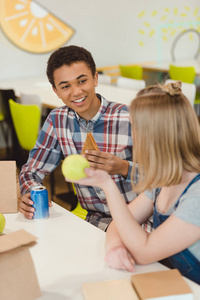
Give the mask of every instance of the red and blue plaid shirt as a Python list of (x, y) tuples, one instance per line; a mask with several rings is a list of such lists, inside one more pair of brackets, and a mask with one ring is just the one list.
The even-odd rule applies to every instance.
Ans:
[[(97, 95), (101, 101), (101, 105), (98, 112), (92, 119), (87, 122), (79, 117), (77, 113), (71, 109), (65, 106), (52, 110), (44, 124), (42, 129), (39, 135), (35, 146), (30, 152), (28, 161), (22, 168), (20, 175), (21, 194), (24, 194), (30, 191), (31, 186), (41, 184), (45, 176), (54, 170), (61, 160), (67, 156), (73, 154), (80, 154), (88, 132), (92, 133), (100, 151), (111, 153), (129, 162), (129, 170), (127, 178), (117, 174), (111, 176), (116, 183), (127, 204), (137, 196), (132, 190), (130, 175), (132, 166), (132, 149), (133, 143), (131, 135), (131, 128), (128, 109), (125, 105), (108, 101), (100, 95)], [(105, 231), (111, 220), (110, 213), (104, 193), (100, 188), (88, 186), (76, 185), (75, 186), (79, 202), (83, 208), (87, 210), (88, 214), (86, 220)]]

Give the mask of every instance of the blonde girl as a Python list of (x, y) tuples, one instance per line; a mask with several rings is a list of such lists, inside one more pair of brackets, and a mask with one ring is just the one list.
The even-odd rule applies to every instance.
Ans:
[[(132, 125), (132, 134), (134, 142), (134, 150), (133, 157), (134, 165), (139, 164), (139, 180), (135, 184), (136, 172), (133, 168), (133, 189), (140, 195), (127, 206), (114, 182), (106, 172), (89, 168), (85, 170), (88, 177), (79, 181), (80, 184), (92, 185), (103, 189), (112, 215), (113, 221), (108, 228), (106, 240), (106, 262), (110, 267), (134, 271), (134, 263), (141, 264), (147, 264), (159, 261), (171, 268), (178, 268), (183, 275), (200, 284), (200, 130), (198, 120), (192, 107), (188, 100), (181, 92), (181, 83), (177, 82), (166, 86), (156, 85), (142, 90), (132, 102), (130, 106), (130, 118)], [(154, 230), (149, 234), (142, 230), (141, 225), (153, 214)]]

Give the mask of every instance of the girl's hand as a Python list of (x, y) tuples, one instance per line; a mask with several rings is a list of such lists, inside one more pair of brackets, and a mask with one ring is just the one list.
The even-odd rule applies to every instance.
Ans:
[(81, 185), (95, 186), (101, 188), (102, 188), (110, 181), (108, 180), (112, 180), (107, 172), (102, 170), (90, 168), (86, 168), (85, 171), (87, 177), (84, 178), (76, 181), (73, 181), (65, 177), (65, 180), (71, 182), (77, 183)]
[(134, 272), (134, 261), (131, 255), (128, 251), (124, 246), (119, 246), (107, 252), (105, 259), (106, 262), (109, 267), (119, 270), (125, 270), (130, 272)]

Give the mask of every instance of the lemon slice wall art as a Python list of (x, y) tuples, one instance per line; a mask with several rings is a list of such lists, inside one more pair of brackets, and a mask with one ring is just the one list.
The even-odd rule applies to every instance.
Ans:
[(9, 39), (16, 45), (24, 50), (35, 53), (44, 53), (49, 52), (56, 49), (67, 42), (71, 37), (75, 31), (73, 29), (50, 13), (45, 9), (35, 2), (30, 0), (0, 0), (0, 20), (1, 26), (3, 30)]

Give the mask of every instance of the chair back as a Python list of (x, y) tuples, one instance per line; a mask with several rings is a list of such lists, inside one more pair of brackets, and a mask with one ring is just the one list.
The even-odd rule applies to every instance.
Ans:
[(122, 77), (125, 77), (135, 79), (141, 80), (143, 77), (143, 68), (141, 66), (135, 65), (129, 65), (131, 66), (125, 65), (121, 65), (119, 66), (120, 68), (120, 72)]
[(192, 66), (180, 66), (170, 65), (169, 69), (169, 73), (170, 79), (175, 80), (181, 80), (182, 82), (189, 83), (193, 83), (195, 78), (196, 72), (194, 67)]
[(16, 97), (15, 93), (13, 89), (0, 89), (0, 102), (1, 112), (4, 117), (4, 121), (6, 122), (8, 126), (12, 127), (13, 126), (11, 114), (10, 115), (9, 99), (13, 99), (13, 101), (16, 101)]
[[(194, 103), (196, 94), (196, 85), (193, 83), (186, 83), (182, 82), (182, 92), (187, 98), (193, 107)], [(165, 85), (166, 84), (173, 82), (176, 82), (176, 80), (171, 80), (169, 79), (165, 81)]]
[(98, 74), (98, 83), (107, 84), (111, 84), (111, 76), (102, 74)]
[(21, 147), (25, 150), (29, 151), (33, 148), (35, 144), (37, 139), (39, 126), (40, 122), (41, 113), (39, 107), (36, 105), (25, 105), (18, 103), (14, 102), (11, 98), (9, 101), (10, 110), (14, 126), (19, 143)]
[[(86, 218), (86, 216), (88, 212), (87, 210), (83, 209), (79, 201), (78, 201), (76, 206), (72, 211), (71, 209), (71, 213), (72, 213), (77, 216), (85, 220)], [(76, 190), (74, 184), (75, 183), (72, 183), (72, 187), (74, 192), (74, 195), (76, 195)]]
[(144, 80), (140, 80), (127, 78), (125, 77), (120, 76), (117, 78), (116, 85), (116, 86), (126, 88), (137, 90), (139, 91), (140, 90), (145, 88), (146, 84)]
[(41, 95), (35, 94), (29, 94), (21, 93), (20, 100), (21, 104), (28, 105), (32, 105), (34, 104), (38, 106), (41, 112), (42, 106), (42, 100), (40, 96)]
[[(8, 154), (9, 159), (16, 160), (19, 152), (19, 145), (18, 141), (14, 127), (10, 111), (9, 103), (9, 99), (13, 99), (13, 101), (16, 101), (16, 97), (15, 93), (13, 89), (0, 89), (0, 98), (1, 114), (1, 118), (4, 123), (5, 121), (6, 126), (5, 133), (5, 139), (7, 151), (7, 156)], [(10, 137), (11, 139), (11, 149), (10, 146)]]

